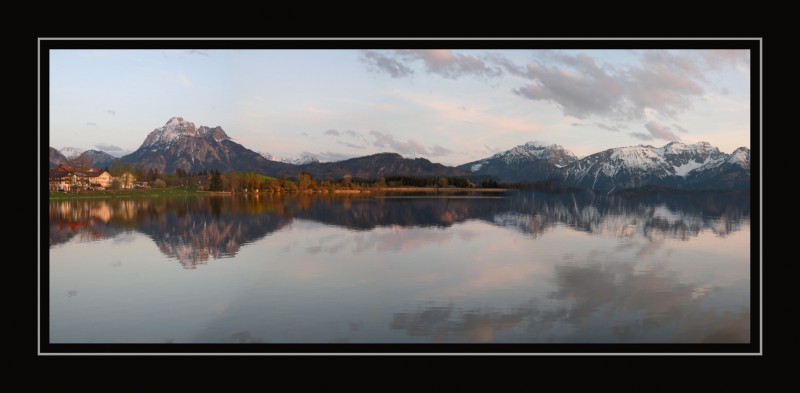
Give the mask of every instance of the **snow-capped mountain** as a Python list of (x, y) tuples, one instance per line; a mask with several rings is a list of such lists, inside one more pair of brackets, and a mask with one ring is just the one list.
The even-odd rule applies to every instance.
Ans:
[(749, 149), (741, 148), (729, 156), (705, 141), (689, 145), (678, 142), (672, 142), (660, 148), (644, 145), (614, 148), (590, 155), (564, 168), (564, 181), (566, 185), (606, 192), (649, 185), (680, 188), (716, 188), (708, 184), (709, 177), (702, 175), (714, 168), (718, 168), (716, 178), (732, 168), (729, 161), (733, 160), (740, 169), (746, 164), (747, 180), (739, 175), (724, 188), (738, 188), (749, 187)]
[(76, 158), (77, 157), (86, 150), (74, 147), (65, 147), (59, 150), (59, 151), (62, 155), (68, 159)]
[(564, 186), (610, 192), (649, 185), (674, 188), (697, 189), (749, 189), (750, 150), (743, 147), (728, 155), (706, 142), (690, 144), (671, 142), (662, 147), (643, 145), (615, 148), (592, 154), (581, 159), (559, 145), (546, 145), (536, 142), (529, 142), (488, 158), (460, 165), (459, 168), (477, 177), (488, 176), (504, 182), (549, 180), (560, 180)]
[(140, 148), (145, 147), (152, 151), (165, 149), (187, 137), (191, 138), (212, 140), (218, 142), (230, 139), (220, 127), (211, 128), (204, 126), (196, 128), (194, 123), (186, 121), (181, 117), (172, 117), (164, 126), (157, 128), (149, 134)]
[[(383, 176), (433, 176), (472, 177), (474, 181), (489, 177), (506, 182), (550, 180), (558, 180), (565, 186), (611, 193), (616, 191), (644, 186), (657, 186), (684, 189), (747, 189), (750, 185), (750, 149), (742, 147), (728, 155), (706, 142), (691, 144), (673, 142), (661, 147), (639, 145), (609, 149), (579, 159), (571, 152), (558, 145), (529, 142), (484, 159), (464, 164), (456, 168), (430, 162), (422, 158), (408, 159), (394, 153), (382, 153), (336, 162), (322, 162), (312, 154), (306, 153), (295, 159), (278, 158), (268, 153), (257, 153), (233, 141), (221, 127), (198, 127), (180, 117), (173, 117), (165, 124), (149, 133), (140, 148), (120, 160), (169, 174), (179, 168), (189, 172), (216, 169), (224, 171), (251, 171), (275, 177), (285, 176), (292, 177), (304, 171), (311, 173), (316, 178), (340, 178), (347, 174), (357, 178), (374, 179)], [(62, 160), (60, 153), (51, 149), (51, 162)]]
[(268, 160), (275, 161), (282, 161), (282, 159), (270, 153), (266, 152), (259, 152), (259, 154), (263, 157)]
[(532, 181), (543, 180), (561, 176), (561, 168), (577, 161), (577, 157), (571, 152), (556, 144), (546, 145), (539, 142), (528, 142), (501, 153), (497, 153), (491, 157), (460, 165), (458, 168), (478, 176), (483, 175), (495, 177), (505, 181)]
[(221, 127), (195, 127), (194, 123), (185, 120), (181, 117), (172, 117), (165, 125), (150, 132), (140, 147), (132, 153), (121, 158), (122, 162), (130, 162), (148, 169), (152, 168), (165, 173), (170, 173), (179, 168), (189, 172), (217, 169), (224, 171), (255, 171), (263, 173), (277, 173), (286, 168), (288, 164), (273, 162), (233, 141)]
[(292, 159), (290, 158), (284, 158), (279, 161), (295, 165), (303, 165), (320, 162), (318, 158), (312, 154), (308, 153), (303, 153), (297, 158)]
[(739, 147), (728, 157), (727, 161), (728, 163), (738, 165), (748, 170), (748, 172), (750, 168), (751, 156), (751, 150), (745, 147)]
[(750, 180), (751, 176), (750, 165), (751, 150), (745, 147), (740, 147), (730, 154), (721, 159), (710, 162), (702, 167), (690, 173), (686, 180), (686, 187), (694, 189), (746, 189), (750, 187)]
[(269, 160), (274, 161), (286, 163), (294, 165), (304, 165), (321, 161), (314, 155), (310, 153), (304, 152), (297, 158), (279, 157), (267, 152), (260, 152), (259, 154), (263, 157)]
[(277, 162), (275, 156), (267, 153), (257, 153), (231, 140), (221, 127), (200, 127), (179, 117), (173, 117), (164, 126), (154, 129), (145, 139), (144, 143), (134, 152), (120, 159), (124, 162), (129, 162), (147, 169), (153, 168), (163, 173), (171, 173), (180, 168), (188, 172), (216, 169), (223, 171), (251, 171), (275, 177), (285, 176), (293, 177), (304, 171), (311, 173), (317, 178), (340, 178), (347, 173), (356, 178), (375, 179), (381, 176), (462, 176), (467, 175), (459, 169), (436, 164), (424, 159), (408, 159), (393, 153), (384, 153), (337, 162), (322, 163), (314, 156), (305, 152), (298, 159), (287, 162)]
[[(83, 165), (102, 168), (106, 166), (110, 166), (116, 158), (102, 151), (96, 150), (83, 150), (70, 147), (58, 150), (50, 146), (49, 159), (49, 165), (51, 169), (61, 164), (66, 164), (71, 162), (74, 165)], [(60, 152), (65, 151), (72, 153), (79, 151), (82, 153), (68, 157)]]

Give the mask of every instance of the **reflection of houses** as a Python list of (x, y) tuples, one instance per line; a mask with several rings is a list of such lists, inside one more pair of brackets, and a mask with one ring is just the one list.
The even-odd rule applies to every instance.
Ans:
[(67, 191), (76, 188), (82, 189), (95, 188), (105, 188), (109, 187), (112, 181), (112, 177), (107, 171), (96, 168), (77, 168), (65, 165), (60, 165), (49, 172), (49, 190), (54, 191), (63, 190)]

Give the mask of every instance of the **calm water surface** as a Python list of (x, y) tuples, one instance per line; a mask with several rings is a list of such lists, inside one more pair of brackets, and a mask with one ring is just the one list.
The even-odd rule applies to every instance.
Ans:
[(309, 343), (486, 342), (539, 343), (712, 342), (735, 343), (750, 342), (750, 202), (748, 196), (707, 194), (612, 197), (586, 193), (553, 194), (523, 191), (497, 195), (418, 195), (290, 197), (193, 197), (162, 199), (51, 201), (49, 258), (50, 341), (56, 343), (227, 343), (244, 342)]

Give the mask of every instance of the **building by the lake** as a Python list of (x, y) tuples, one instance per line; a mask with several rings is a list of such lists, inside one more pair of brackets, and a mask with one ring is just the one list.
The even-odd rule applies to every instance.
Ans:
[[(110, 187), (114, 179), (107, 170), (96, 168), (78, 168), (62, 164), (55, 168), (49, 170), (49, 187), (50, 191), (71, 191), (77, 189), (83, 190), (92, 189), (104, 189)], [(130, 178), (133, 174), (125, 173), (128, 177), (124, 179), (130, 184), (133, 182)]]

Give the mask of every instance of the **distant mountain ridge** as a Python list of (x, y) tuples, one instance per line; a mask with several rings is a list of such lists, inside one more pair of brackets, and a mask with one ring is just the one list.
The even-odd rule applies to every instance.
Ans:
[(65, 147), (61, 149), (58, 152), (68, 159), (76, 158), (77, 157), (86, 150), (74, 147)]
[(491, 157), (471, 162), (458, 166), (459, 169), (472, 174), (496, 177), (504, 181), (536, 181), (559, 177), (562, 168), (578, 160), (576, 156), (571, 152), (556, 144), (546, 145), (539, 142), (528, 142), (501, 153), (497, 153)]
[[(648, 145), (613, 148), (587, 156), (563, 168), (563, 181), (566, 185), (604, 192), (653, 185), (675, 188), (696, 189), (749, 189), (750, 173), (750, 150), (743, 146), (729, 155), (722, 152), (705, 141), (689, 145), (678, 142), (672, 142), (659, 148)], [(727, 179), (720, 182), (718, 178)]]
[[(49, 167), (54, 168), (62, 164), (66, 164), (71, 162), (77, 165), (82, 164), (86, 166), (103, 168), (111, 165), (116, 158), (105, 152), (97, 150), (83, 150), (75, 148), (65, 148), (60, 150), (50, 147), (49, 154)], [(63, 151), (73, 152), (80, 151), (80, 153), (69, 157), (65, 156), (62, 152)]]
[(58, 150), (50, 146), (49, 151), (49, 167), (52, 168), (56, 167), (67, 162), (67, 158)]
[(303, 170), (318, 178), (342, 178), (345, 174), (349, 174), (355, 178), (368, 179), (397, 175), (421, 177), (459, 177), (469, 175), (458, 168), (450, 167), (437, 163), (433, 163), (426, 159), (422, 158), (408, 159), (396, 153), (379, 153), (367, 156), (353, 158), (346, 160), (326, 163), (314, 162), (300, 166)]
[[(643, 145), (612, 148), (580, 158), (560, 145), (528, 142), (492, 156), (453, 167), (431, 162), (424, 158), (405, 158), (396, 153), (381, 153), (334, 162), (321, 162), (308, 152), (293, 160), (276, 158), (268, 153), (259, 153), (249, 149), (236, 142), (220, 127), (197, 126), (181, 117), (173, 117), (162, 126), (151, 131), (137, 150), (118, 159), (148, 169), (155, 169), (163, 173), (172, 173), (179, 168), (189, 173), (216, 169), (222, 171), (250, 171), (276, 177), (294, 177), (305, 171), (320, 179), (339, 179), (346, 175), (362, 179), (373, 179), (390, 176), (440, 177), (470, 177), (476, 180), (491, 178), (503, 182), (530, 182), (553, 180), (565, 186), (610, 193), (621, 190), (646, 186), (654, 186), (681, 189), (708, 189), (731, 190), (750, 189), (750, 149), (742, 147), (727, 155), (705, 141), (692, 144), (671, 142), (661, 147)], [(92, 162), (95, 167), (110, 166), (115, 157), (96, 150), (83, 151), (76, 148), (63, 148), (68, 152), (81, 151), (81, 157)], [(50, 147), (50, 167), (67, 162), (70, 158)]]
[(107, 153), (99, 150), (87, 150), (81, 153), (79, 157), (85, 157), (92, 163), (91, 166), (101, 168), (108, 166), (110, 167), (113, 162), (116, 158)]
[(463, 176), (467, 174), (456, 168), (433, 163), (423, 158), (411, 159), (405, 158), (395, 153), (383, 153), (341, 161), (321, 163), (314, 155), (305, 154), (295, 160), (277, 161), (270, 153), (259, 153), (246, 148), (232, 140), (220, 126), (212, 128), (204, 126), (197, 127), (181, 117), (173, 117), (164, 126), (154, 129), (136, 151), (119, 159), (147, 169), (155, 169), (163, 173), (171, 173), (178, 169), (182, 169), (188, 172), (217, 169), (223, 171), (252, 171), (275, 177), (284, 176), (293, 177), (304, 171), (318, 178), (340, 178), (347, 173), (356, 178), (375, 179), (381, 176), (399, 175), (410, 176)]

